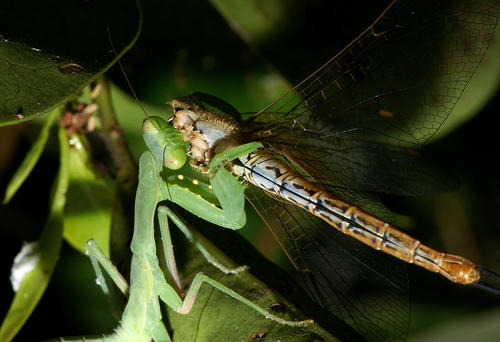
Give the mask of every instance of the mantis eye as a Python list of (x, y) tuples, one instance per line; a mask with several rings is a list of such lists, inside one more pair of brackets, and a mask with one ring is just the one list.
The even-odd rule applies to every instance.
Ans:
[(180, 146), (175, 146), (173, 147), (164, 149), (164, 159), (163, 157), (164, 163), (163, 161), (164, 166), (172, 170), (176, 170), (179, 169), (185, 164), (187, 157), (185, 149)]

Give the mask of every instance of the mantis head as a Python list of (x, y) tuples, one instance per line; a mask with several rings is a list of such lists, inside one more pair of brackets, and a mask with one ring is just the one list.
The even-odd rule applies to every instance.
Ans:
[(149, 149), (153, 154), (157, 162), (161, 162), (163, 166), (172, 170), (180, 169), (185, 163), (187, 158), (186, 150), (187, 150), (188, 143), (184, 141), (181, 132), (177, 130), (170, 125), (162, 118), (155, 116), (147, 117), (143, 122), (143, 137)]

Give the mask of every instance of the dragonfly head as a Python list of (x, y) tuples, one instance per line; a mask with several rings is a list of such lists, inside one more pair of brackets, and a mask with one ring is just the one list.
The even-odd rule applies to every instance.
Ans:
[(200, 93), (195, 93), (184, 97), (172, 99), (168, 101), (174, 112), (175, 116), (172, 123), (173, 127), (181, 132), (185, 141), (189, 141), (190, 145), (189, 153), (196, 163), (207, 167), (214, 154), (215, 146), (229, 137), (234, 135), (239, 129), (239, 113), (231, 106), (225, 102), (211, 95)]

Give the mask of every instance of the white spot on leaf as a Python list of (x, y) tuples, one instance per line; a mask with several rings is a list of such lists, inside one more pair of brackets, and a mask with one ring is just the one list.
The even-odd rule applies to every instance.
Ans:
[(14, 259), (13, 265), (11, 269), (10, 281), (15, 292), (19, 290), (20, 285), (26, 274), (32, 271), (36, 265), (39, 259), (38, 246), (38, 240), (33, 242), (24, 242), (22, 247), (20, 251)]

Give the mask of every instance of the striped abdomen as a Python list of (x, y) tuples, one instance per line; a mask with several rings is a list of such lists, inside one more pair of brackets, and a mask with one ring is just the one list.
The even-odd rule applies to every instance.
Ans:
[(357, 207), (347, 203), (320, 188), (292, 170), (286, 163), (265, 150), (259, 150), (241, 157), (233, 163), (233, 171), (235, 175), (243, 177), (249, 182), (268, 192), (276, 195), (307, 210), (314, 215), (322, 219), (338, 230), (370, 246), (407, 262), (412, 263), (434, 272), (440, 273), (451, 281), (463, 284), (470, 284), (478, 281), (480, 276), (477, 267), (468, 260), (462, 257), (441, 252), (424, 245), (418, 240), (397, 229), (393, 226), (369, 214)]

